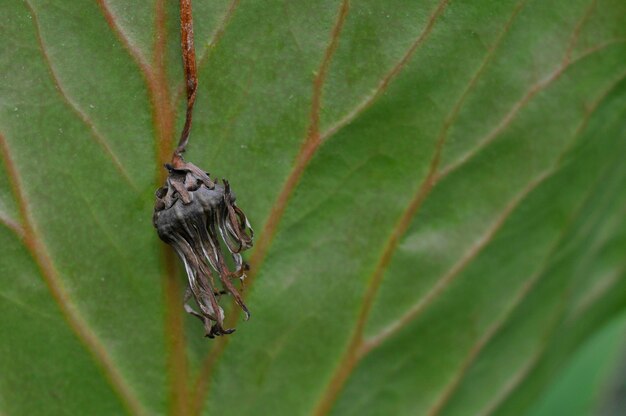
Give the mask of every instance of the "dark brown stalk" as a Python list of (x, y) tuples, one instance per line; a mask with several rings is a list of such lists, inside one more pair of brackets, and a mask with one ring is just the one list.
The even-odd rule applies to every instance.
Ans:
[(196, 99), (197, 83), (197, 77), (196, 62), (193, 31), (192, 0), (180, 0), (181, 45), (184, 71), (187, 100), (187, 104), (185, 122), (179, 141), (178, 145), (172, 157), (172, 164), (176, 166), (177, 162), (181, 159), (181, 155), (185, 152), (188, 143), (190, 130), (192, 122), (193, 107)]

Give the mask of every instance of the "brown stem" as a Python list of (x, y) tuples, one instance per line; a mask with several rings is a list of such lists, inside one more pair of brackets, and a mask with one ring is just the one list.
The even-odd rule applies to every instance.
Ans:
[(186, 85), (187, 105), (185, 122), (178, 145), (172, 157), (172, 162), (175, 166), (181, 159), (181, 154), (185, 152), (186, 146), (188, 142), (192, 119), (192, 114), (196, 96), (197, 84), (197, 76), (195, 52), (193, 34), (192, 0), (180, 0), (181, 43), (182, 54)]

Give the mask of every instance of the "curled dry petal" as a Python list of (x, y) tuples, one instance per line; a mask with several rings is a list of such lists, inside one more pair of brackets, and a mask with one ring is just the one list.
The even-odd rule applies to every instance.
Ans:
[[(231, 192), (229, 183), (224, 179), (222, 185), (211, 180), (209, 175), (194, 165), (177, 158), (175, 166), (167, 165), (169, 174), (165, 185), (157, 190), (153, 222), (161, 239), (172, 246), (184, 264), (189, 283), (185, 298), (185, 310), (203, 321), (207, 337), (232, 333), (233, 329), (223, 328), (224, 312), (219, 303), (221, 294), (230, 294), (249, 318), (249, 312), (240, 294), (234, 286), (230, 279), (239, 280), (243, 283), (248, 266), (242, 261), (241, 252), (252, 246), (253, 232), (244, 213), (235, 203), (235, 197)], [(223, 242), (232, 259), (233, 271), (229, 268), (220, 241)], [(199, 308), (198, 313), (186, 302), (193, 296)], [(217, 289), (216, 280), (220, 282), (223, 289)]]

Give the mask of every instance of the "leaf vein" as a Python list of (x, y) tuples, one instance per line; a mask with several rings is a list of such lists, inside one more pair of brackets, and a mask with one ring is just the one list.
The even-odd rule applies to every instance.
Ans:
[[(553, 256), (557, 249), (564, 239), (568, 230), (575, 219), (580, 216), (580, 209), (589, 198), (595, 187), (591, 187), (590, 191), (588, 191), (582, 202), (568, 221), (568, 225), (562, 230), (543, 262), (538, 271), (525, 280), (526, 282), (514, 297), (511, 305), (504, 313), (501, 318), (497, 320), (473, 346), (457, 372), (453, 377), (451, 382), (445, 387), (440, 397), (428, 413), (430, 415), (436, 415), (443, 409), (454, 393), (472, 364), (484, 348), (501, 330), (509, 319), (516, 308), (521, 304), (538, 281), (546, 271), (549, 259)], [(618, 84), (626, 78), (626, 71), (617, 78), (617, 79), (594, 103), (583, 119), (575, 133), (571, 143), (573, 145), (577, 137), (585, 130), (589, 120), (593, 114), (606, 97), (611, 93)], [(563, 156), (567, 152), (563, 152)]]
[(0, 133), (0, 148), (3, 160), (8, 173), (11, 188), (14, 194), (23, 223), (24, 233), (23, 241), (38, 267), (50, 293), (70, 327), (101, 369), (105, 377), (124, 405), (131, 414), (140, 415), (147, 413), (109, 354), (101, 341), (81, 315), (64, 286), (61, 278), (53, 263), (47, 248), (33, 218), (27, 197), (24, 192), (19, 173), (12, 160), (9, 146), (4, 136)]
[[(165, 170), (161, 168), (161, 163), (167, 160), (172, 149), (174, 122), (175, 115), (171, 103), (165, 70), (165, 44), (166, 38), (164, 12), (156, 15), (156, 21), (154, 64), (150, 65), (143, 55), (130, 41), (128, 37), (117, 23), (117, 19), (105, 0), (97, 0), (98, 5), (110, 29), (127, 51), (136, 64), (146, 83), (151, 106), (152, 120), (154, 131), (156, 167), (156, 181), (158, 186), (165, 178)], [(157, 9), (162, 6), (162, 0), (156, 2)]]
[[(452, 274), (454, 270), (459, 264), (457, 263), (445, 276), (437, 280), (437, 284), (435, 286), (425, 297), (421, 299), (413, 306), (400, 318), (392, 324), (380, 334), (374, 337), (374, 339), (383, 338), (375, 342), (375, 344), (379, 345), (383, 339), (387, 339), (415, 318), (424, 307), (422, 303), (429, 301), (425, 299), (430, 297), (432, 291), (437, 289), (441, 283), (442, 280), (446, 280), (450, 274)], [(574, 136), (574, 138), (581, 132), (595, 108), (594, 106), (593, 109), (586, 114), (578, 129)], [(561, 156), (562, 157), (563, 153), (570, 147), (566, 147)], [(623, 79), (622, 75), (619, 79)]]
[(447, 6), (449, 0), (441, 0), (436, 8), (429, 18), (425, 27), (417, 38), (402, 57), (384, 76), (380, 81), (373, 93), (369, 95), (354, 108), (321, 135), (321, 141), (323, 142), (351, 123), (380, 98), (388, 88), (392, 82), (402, 71), (406, 66), (414, 54), (427, 39), (432, 31), (436, 22)]
[(499, 34), (494, 43), (487, 51), (479, 67), (444, 121), (436, 141), (434, 154), (431, 161), (428, 173), (410, 202), (406, 210), (402, 213), (384, 247), (383, 252), (373, 272), (368, 281), (364, 297), (351, 338), (341, 361), (329, 382), (313, 413), (318, 416), (328, 414), (349, 376), (364, 354), (363, 332), (375, 298), (382, 283), (384, 273), (402, 237), (408, 228), (412, 219), (436, 182), (436, 176), (441, 154), (447, 135), (448, 129), (452, 125), (466, 98), (484, 72), (486, 67), (499, 47), (504, 36), (509, 32), (514, 20), (527, 0), (522, 0), (515, 7), (512, 14)]
[(102, 133), (98, 131), (95, 125), (88, 116), (69, 95), (60, 80), (55, 70), (42, 37), (38, 16), (31, 4), (29, 0), (23, 0), (28, 9), (32, 17), (37, 39), (43, 59), (57, 91), (65, 103), (72, 111), (77, 118), (88, 127), (92, 137), (97, 144), (101, 147), (112, 162), (115, 168), (134, 191), (138, 193), (138, 188), (115, 153)]
[(99, 7), (108, 25), (113, 33), (124, 47), (127, 50), (142, 72), (147, 76), (151, 71), (146, 59), (141, 52), (130, 40), (130, 39), (117, 23), (118, 18), (114, 14), (107, 4), (106, 0), (96, 0)]
[[(161, 249), (164, 272), (162, 284), (164, 295), (165, 308), (164, 331), (166, 335), (168, 381), (170, 402), (169, 411), (170, 415), (186, 416), (190, 414), (189, 379), (189, 371), (186, 352), (187, 351), (183, 320), (181, 283), (179, 278), (176, 257), (172, 248), (161, 243)], [(173, 148), (175, 121), (175, 114), (169, 88), (166, 68), (167, 50), (167, 19), (166, 0), (156, 0), (155, 5), (155, 21), (154, 54), (148, 86), (151, 99), (153, 123), (155, 131), (156, 157), (156, 179), (158, 186), (165, 180), (166, 170), (162, 168), (161, 163), (169, 159)]]
[(6, 213), (0, 210), (0, 223), (4, 225), (8, 229), (16, 235), (19, 239), (23, 239), (24, 233), (23, 227)]
[[(549, 344), (550, 339), (559, 323), (563, 322), (568, 310), (566, 307), (571, 296), (568, 292), (568, 296), (561, 299), (557, 313), (543, 338), (539, 347), (529, 358), (526, 363), (505, 382), (502, 384), (504, 388), (497, 392), (498, 393), (485, 407), (479, 414), (487, 415), (491, 414), (504, 404), (509, 397), (516, 391), (532, 372), (541, 359)], [(588, 200), (593, 196), (593, 192), (603, 181), (600, 177), (589, 190), (585, 199)], [(583, 202), (574, 216), (570, 221), (571, 224), (575, 218), (580, 216), (580, 210), (584, 204)], [(478, 356), (479, 351), (471, 358), (472, 362)], [(623, 266), (619, 273), (623, 274), (625, 269)], [(602, 302), (602, 300), (593, 303), (594, 305)], [(620, 156), (613, 156), (616, 159)], [(481, 347), (482, 349), (486, 344)], [(467, 367), (469, 368), (470, 362)], [(520, 302), (523, 301), (523, 297)]]
[(515, 121), (518, 114), (539, 92), (541, 92), (558, 80), (566, 71), (576, 64), (613, 45), (626, 42), (626, 39), (614, 39), (589, 49), (573, 60), (566, 58), (561, 65), (546, 78), (533, 85), (521, 99), (517, 101), (497, 126), (478, 142), (476, 146), (441, 170), (438, 175), (438, 180), (442, 179), (458, 169), (473, 159), (484, 149), (490, 144)]
[[(350, 9), (350, 0), (342, 0), (340, 5), (338, 14), (330, 35), (330, 39), (313, 82), (313, 87), (309, 125), (306, 137), (295, 160), (294, 165), (285, 182), (272, 208), (250, 260), (251, 270), (248, 276), (248, 293), (253, 283), (278, 226), (292, 193), (309, 163), (322, 142), (320, 132), (320, 114), (322, 95), (327, 73), (334, 53), (337, 48), (342, 30)], [(196, 385), (197, 409), (204, 402), (208, 389), (206, 388), (216, 361), (224, 350), (228, 342), (228, 337), (221, 337), (215, 348), (203, 363)], [(239, 314), (235, 312), (229, 316), (227, 326), (234, 327)]]

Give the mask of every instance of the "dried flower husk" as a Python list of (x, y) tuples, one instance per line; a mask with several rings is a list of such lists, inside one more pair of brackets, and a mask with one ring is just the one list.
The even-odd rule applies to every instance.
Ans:
[[(240, 294), (233, 285), (230, 279), (238, 280), (243, 284), (248, 266), (242, 260), (241, 252), (252, 246), (253, 231), (244, 213), (236, 204), (234, 195), (227, 180), (223, 179), (222, 184), (214, 182), (206, 172), (191, 163), (185, 161), (179, 156), (170, 164), (166, 165), (169, 174), (165, 185), (157, 190), (153, 222), (160, 238), (174, 248), (184, 265), (189, 283), (185, 296), (185, 310), (203, 321), (207, 337), (212, 337), (231, 333), (235, 330), (223, 328), (224, 311), (219, 304), (220, 295), (230, 294), (245, 313), (245, 320), (249, 318), (250, 314)], [(234, 270), (230, 271), (221, 246), (220, 239), (233, 259)], [(198, 313), (187, 303), (193, 295), (199, 308)], [(216, 285), (215, 272), (223, 288), (219, 290)]]

